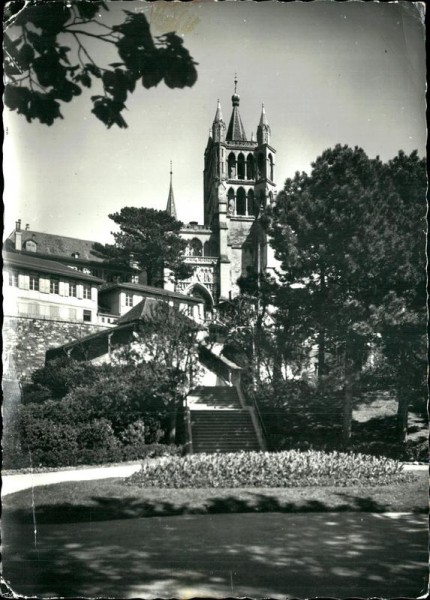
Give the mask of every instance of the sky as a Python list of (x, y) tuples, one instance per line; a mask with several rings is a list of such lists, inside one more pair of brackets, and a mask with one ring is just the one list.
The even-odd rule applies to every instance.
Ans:
[[(264, 102), (276, 154), (275, 179), (279, 190), (297, 170), (310, 172), (312, 162), (326, 149), (338, 143), (362, 147), (369, 156), (389, 160), (401, 149), (408, 153), (415, 149), (424, 157), (426, 141), (425, 99), (425, 32), (420, 13), (424, 5), (410, 2), (389, 3), (322, 0), (309, 3), (195, 0), (189, 3), (134, 0), (126, 2), (107, 2), (110, 11), (100, 13), (103, 24), (121, 23), (124, 9), (145, 12), (154, 36), (174, 30), (183, 37), (184, 44), (198, 64), (198, 80), (192, 88), (170, 90), (162, 83), (147, 91), (139, 83), (127, 102), (127, 129), (107, 128), (91, 114), (93, 89), (61, 107), (64, 118), (50, 127), (34, 122), (30, 124), (20, 115), (4, 110), (5, 235), (10, 234), (18, 217), (33, 230), (111, 243), (111, 233), (116, 227), (107, 216), (127, 205), (165, 209), (168, 197), (170, 160), (173, 164), (173, 184), (178, 218), (185, 222), (203, 220), (203, 184), (204, 152), (219, 97), (227, 127), (230, 118), (234, 76), (237, 72), (241, 116), (248, 138), (256, 129)], [(101, 66), (116, 60), (104, 45), (92, 40), (86, 45)]]

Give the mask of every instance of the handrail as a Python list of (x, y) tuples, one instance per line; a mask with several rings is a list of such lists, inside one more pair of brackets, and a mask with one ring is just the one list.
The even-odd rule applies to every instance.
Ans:
[(267, 443), (270, 447), (270, 441), (267, 430), (264, 423), (258, 404), (257, 400), (253, 397), (253, 405), (255, 409), (261, 426)]

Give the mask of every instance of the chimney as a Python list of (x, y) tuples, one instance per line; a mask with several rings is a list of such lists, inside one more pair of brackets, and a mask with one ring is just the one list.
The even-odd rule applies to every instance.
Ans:
[(138, 268), (138, 262), (135, 258), (133, 253), (130, 253), (129, 256), (129, 266), (136, 269)]
[(27, 232), (30, 228), (30, 225), (27, 223), (25, 227), (25, 229)]
[(20, 251), (22, 250), (22, 239), (21, 222), (21, 218), (16, 221), (15, 242), (15, 250)]

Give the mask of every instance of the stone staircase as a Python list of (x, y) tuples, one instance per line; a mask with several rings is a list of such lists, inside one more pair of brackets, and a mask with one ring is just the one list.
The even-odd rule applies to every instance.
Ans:
[(212, 387), (200, 387), (190, 392), (188, 399), (190, 426), (190, 434), (193, 452), (198, 453), (236, 452), (243, 451), (257, 451), (262, 449), (256, 431), (249, 408), (242, 408), (237, 389), (232, 386), (214, 386)]

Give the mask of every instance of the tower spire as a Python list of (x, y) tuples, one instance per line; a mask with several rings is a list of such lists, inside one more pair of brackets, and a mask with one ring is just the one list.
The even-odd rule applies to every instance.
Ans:
[(177, 217), (174, 197), (173, 188), (172, 177), (173, 173), (172, 166), (172, 161), (170, 161), (170, 184), (167, 204), (166, 209), (166, 211), (168, 214), (176, 219)]
[(234, 92), (232, 96), (232, 100), (233, 110), (228, 129), (226, 139), (228, 141), (246, 141), (246, 136), (239, 112), (240, 95), (237, 92), (237, 82), (238, 84), (237, 74), (235, 74), (234, 83)]
[(220, 100), (218, 98), (217, 104), (217, 108), (216, 112), (212, 126), (212, 138), (214, 142), (221, 142), (225, 140), (225, 132), (226, 128), (225, 123), (222, 116)]
[(257, 140), (259, 144), (270, 144), (270, 140), (271, 132), (268, 122), (265, 110), (264, 104), (263, 102), (259, 124), (257, 128)]

